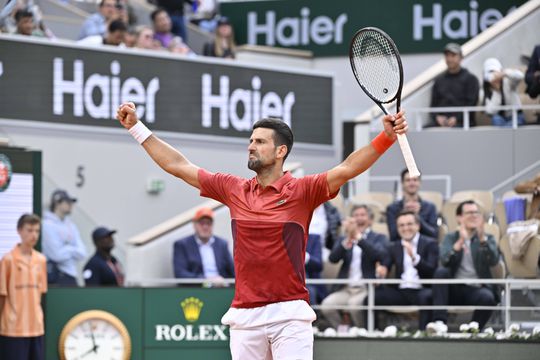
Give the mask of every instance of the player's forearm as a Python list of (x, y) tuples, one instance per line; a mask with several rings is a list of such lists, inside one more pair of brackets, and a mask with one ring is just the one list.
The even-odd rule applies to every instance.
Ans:
[(182, 179), (187, 182), (192, 186), (199, 187), (198, 178), (198, 168), (194, 165), (180, 152), (154, 135), (152, 135), (147, 140), (142, 143), (143, 147), (153, 160), (164, 170), (172, 175)]
[(375, 162), (382, 154), (376, 151), (372, 144), (370, 144), (355, 151), (348, 156), (341, 165), (344, 169), (345, 175), (348, 181), (349, 180), (359, 175), (372, 166)]

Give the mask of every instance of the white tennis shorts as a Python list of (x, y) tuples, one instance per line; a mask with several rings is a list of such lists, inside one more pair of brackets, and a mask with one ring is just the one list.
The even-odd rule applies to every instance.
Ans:
[(230, 347), (232, 356), (232, 360), (313, 360), (313, 339), (312, 321), (298, 320), (289, 320), (250, 328), (238, 329), (230, 328)]

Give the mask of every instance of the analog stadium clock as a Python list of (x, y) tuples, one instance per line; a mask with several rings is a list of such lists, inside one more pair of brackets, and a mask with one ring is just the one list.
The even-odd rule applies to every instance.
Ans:
[(104, 359), (117, 360), (129, 360), (131, 355), (131, 340), (126, 327), (118, 318), (111, 313), (99, 310), (90, 310), (79, 313), (69, 320), (63, 328), (60, 336), (59, 345), (59, 354), (61, 360), (69, 360), (73, 359), (92, 360)]

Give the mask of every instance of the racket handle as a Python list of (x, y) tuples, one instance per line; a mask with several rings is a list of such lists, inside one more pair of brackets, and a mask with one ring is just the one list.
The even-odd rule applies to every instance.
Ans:
[(399, 145), (405, 161), (409, 174), (409, 176), (414, 177), (419, 177), (420, 173), (418, 169), (415, 161), (408, 141), (406, 135), (402, 134), (397, 135)]

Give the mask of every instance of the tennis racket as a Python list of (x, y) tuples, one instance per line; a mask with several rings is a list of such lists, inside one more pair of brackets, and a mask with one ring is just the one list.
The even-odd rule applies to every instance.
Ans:
[[(396, 46), (391, 38), (380, 29), (372, 27), (360, 28), (351, 41), (349, 52), (350, 62), (355, 78), (362, 89), (381, 109), (387, 115), (389, 114), (382, 104), (386, 104), (395, 101), (398, 113), (400, 110), (401, 95), (403, 84), (403, 70), (400, 56)], [(418, 169), (406, 136), (397, 134), (397, 138), (410, 176), (419, 177), (420, 173)]]

